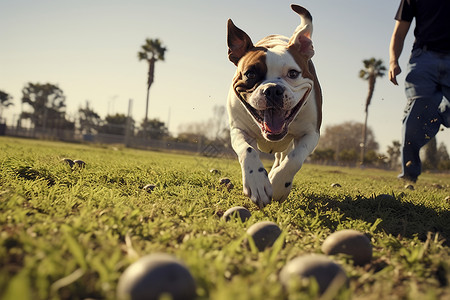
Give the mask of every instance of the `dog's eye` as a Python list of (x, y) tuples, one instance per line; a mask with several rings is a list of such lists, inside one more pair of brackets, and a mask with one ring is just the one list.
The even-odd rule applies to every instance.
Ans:
[(243, 75), (245, 75), (247, 79), (255, 79), (256, 77), (256, 72), (253, 71), (253, 70), (249, 70)]
[(298, 78), (299, 74), (300, 76), (300, 72), (296, 70), (292, 69), (288, 71), (287, 76), (287, 77), (291, 79), (295, 79)]

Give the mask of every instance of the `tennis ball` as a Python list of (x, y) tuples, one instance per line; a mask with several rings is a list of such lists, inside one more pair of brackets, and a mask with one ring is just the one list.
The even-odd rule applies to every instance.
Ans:
[(273, 222), (269, 221), (263, 221), (254, 224), (248, 228), (247, 233), (253, 240), (255, 244), (259, 251), (264, 251), (265, 248), (271, 247), (280, 235), (281, 234), (281, 230), (277, 224)]
[(144, 190), (148, 192), (149, 193), (150, 193), (154, 190), (156, 186), (152, 184), (148, 184), (144, 186), (143, 189)]
[(251, 217), (251, 214), (249, 210), (244, 207), (240, 206), (236, 206), (227, 210), (224, 214), (222, 218), (227, 221), (231, 220), (233, 218), (238, 217), (240, 218), (242, 222), (244, 222)]
[(299, 285), (309, 284), (309, 280), (313, 279), (318, 283), (320, 295), (322, 294), (330, 288), (336, 289), (336, 293), (343, 285), (348, 285), (348, 279), (346, 274), (342, 267), (323, 255), (317, 254), (306, 255), (297, 257), (287, 263), (282, 269), (279, 276), (279, 279), (285, 289), (289, 290), (293, 284)]
[(405, 189), (414, 190), (414, 186), (410, 184), (408, 184), (404, 186)]
[(160, 253), (146, 255), (132, 264), (126, 269), (120, 277), (117, 288), (117, 298), (121, 300), (127, 299), (134, 300), (157, 300), (163, 295), (168, 295), (174, 300), (186, 300), (195, 299), (196, 295), (196, 285), (194, 279), (186, 266), (180, 261), (171, 255)]
[(74, 163), (71, 159), (67, 158), (63, 158), (62, 160), (61, 158), (61, 162), (67, 164), (72, 168), (74, 164)]
[(234, 188), (234, 186), (229, 178), (222, 178), (219, 180), (219, 184), (222, 185), (224, 185), (227, 189), (229, 191)]
[(351, 256), (353, 260), (355, 265), (362, 265), (366, 264), (370, 262), (372, 258), (372, 246), (370, 241), (368, 237), (362, 233), (358, 231), (350, 229), (346, 229), (344, 230), (336, 231), (327, 237), (323, 243), (321, 249), (325, 254), (330, 255), (341, 253)]
[(74, 160), (73, 162), (75, 166), (77, 166), (81, 168), (83, 168), (87, 165), (86, 164), (84, 161), (80, 160)]

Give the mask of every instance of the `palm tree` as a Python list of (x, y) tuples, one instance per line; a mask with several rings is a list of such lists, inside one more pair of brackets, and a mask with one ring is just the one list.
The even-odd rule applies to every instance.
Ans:
[(374, 91), (377, 76), (378, 77), (383, 77), (385, 74), (386, 68), (383, 64), (383, 60), (378, 60), (373, 57), (369, 59), (363, 60), (364, 68), (359, 71), (359, 77), (363, 79), (368, 81), (369, 85), (369, 90), (366, 101), (365, 108), (365, 120), (363, 128), (363, 141), (361, 147), (361, 163), (363, 166), (366, 149), (367, 130), (368, 110)]
[(147, 88), (146, 109), (144, 122), (147, 123), (148, 113), (149, 95), (149, 91), (152, 84), (154, 80), (154, 70), (155, 62), (160, 60), (164, 62), (164, 56), (167, 48), (163, 46), (161, 41), (158, 39), (147, 39), (145, 44), (141, 46), (142, 51), (138, 52), (138, 56), (139, 60), (146, 60), (149, 65)]

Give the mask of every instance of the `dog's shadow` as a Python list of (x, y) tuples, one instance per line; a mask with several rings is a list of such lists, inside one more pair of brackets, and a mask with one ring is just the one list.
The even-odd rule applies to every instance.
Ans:
[[(420, 240), (426, 240), (428, 232), (437, 233), (445, 239), (444, 245), (450, 246), (450, 211), (443, 209), (439, 211), (420, 204), (416, 204), (402, 200), (402, 195), (383, 195), (373, 196), (369, 197), (357, 196), (356, 199), (348, 196), (343, 200), (339, 200), (328, 197), (320, 197), (320, 201), (328, 209), (338, 210), (342, 213), (344, 218), (359, 219), (374, 224), (379, 218), (382, 222), (377, 225), (377, 230), (382, 230), (390, 235), (411, 238), (417, 235)], [(316, 194), (313, 201), (318, 201)]]

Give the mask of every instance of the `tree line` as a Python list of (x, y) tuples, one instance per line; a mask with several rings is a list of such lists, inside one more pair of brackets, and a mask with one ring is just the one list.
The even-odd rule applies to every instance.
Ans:
[[(27, 121), (33, 130), (53, 132), (62, 131), (76, 131), (85, 136), (90, 136), (98, 134), (123, 135), (129, 134), (136, 137), (163, 140), (178, 140), (184, 142), (195, 143), (200, 141), (207, 142), (220, 139), (226, 144), (227, 133), (224, 107), (214, 107), (213, 116), (208, 121), (180, 125), (178, 137), (174, 138), (168, 129), (165, 123), (157, 119), (144, 118), (141, 123), (137, 125), (134, 119), (122, 113), (109, 114), (104, 119), (93, 109), (87, 100), (84, 106), (79, 108), (75, 118), (69, 119), (66, 110), (66, 98), (61, 88), (53, 83), (27, 83), (23, 89), (21, 101), (24, 105), (16, 124), (17, 128), (22, 128)], [(14, 104), (12, 96), (0, 90), (0, 112)], [(0, 113), (0, 124), (2, 119)]]
[[(327, 126), (322, 133), (317, 147), (310, 157), (311, 161), (322, 164), (334, 164), (348, 166), (356, 166), (360, 164), (361, 159), (360, 155), (362, 146), (361, 137), (361, 133), (364, 129), (365, 124), (351, 121), (347, 121), (339, 124)], [(364, 155), (364, 165), (392, 169), (398, 169), (401, 155), (401, 142), (392, 140), (392, 144), (388, 146), (385, 153), (379, 152), (379, 145), (371, 128), (367, 126), (366, 130), (366, 139)], [(422, 155), (423, 157), (423, 170), (435, 170), (446, 171), (450, 170), (450, 158), (445, 144), (441, 142), (438, 147), (437, 139), (433, 138), (424, 148)]]

